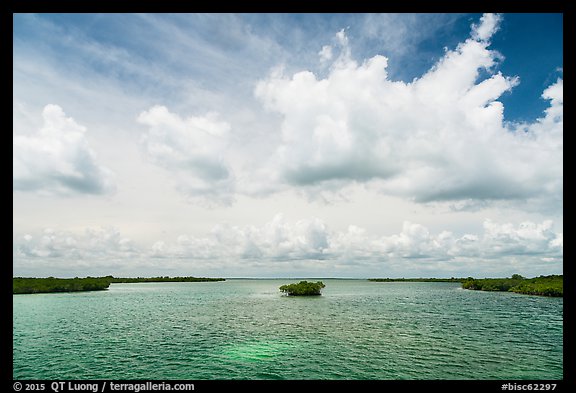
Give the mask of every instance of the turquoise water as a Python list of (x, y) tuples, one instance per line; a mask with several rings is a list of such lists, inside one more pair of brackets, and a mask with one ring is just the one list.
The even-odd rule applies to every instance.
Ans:
[(13, 379), (418, 379), (559, 379), (563, 378), (562, 345), (563, 299), (463, 290), (458, 283), (376, 283), (360, 280), (323, 280), (326, 286), (321, 297), (284, 297), (277, 291), (280, 285), (294, 280), (229, 280), (225, 282), (112, 284), (107, 291), (55, 294), (13, 295)]

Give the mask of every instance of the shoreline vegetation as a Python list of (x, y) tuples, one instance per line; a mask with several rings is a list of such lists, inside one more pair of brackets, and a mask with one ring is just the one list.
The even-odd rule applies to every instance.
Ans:
[[(223, 281), (227, 279), (221, 278), (193, 277), (189, 276), (181, 277), (170, 277), (166, 276), (129, 278), (115, 277), (109, 275), (104, 277), (68, 278), (35, 278), (13, 277), (13, 294), (53, 293), (107, 290), (112, 283), (182, 282), (207, 282)], [(514, 273), (511, 278), (492, 278), (476, 279), (471, 277), (460, 278), (371, 278), (367, 281), (376, 282), (460, 282), (463, 289), (489, 291), (504, 291), (532, 295), (555, 297), (563, 297), (563, 275), (554, 275), (526, 278)], [(326, 286), (320, 281), (316, 282), (300, 281), (299, 283), (289, 284), (280, 287), (280, 291), (290, 296), (314, 296), (321, 295), (320, 290)]]
[(289, 296), (321, 296), (321, 289), (325, 287), (324, 283), (320, 281), (316, 282), (301, 281), (298, 283), (288, 284), (280, 286), (279, 290)]
[(488, 291), (507, 291), (522, 294), (556, 297), (563, 297), (563, 275), (559, 275), (541, 276), (529, 279), (516, 274), (509, 278), (494, 278), (478, 279), (468, 278), (462, 283), (462, 287), (466, 289)]
[(563, 275), (556, 275), (542, 276), (531, 278), (525, 278), (518, 274), (514, 274), (509, 278), (492, 278), (476, 279), (471, 277), (463, 278), (380, 278), (367, 279), (368, 281), (377, 282), (461, 282), (462, 288), (471, 290), (494, 291), (502, 291), (513, 292), (523, 294), (554, 297), (563, 297)]
[(70, 292), (93, 291), (104, 290), (108, 289), (111, 283), (136, 283), (159, 282), (204, 282), (225, 281), (225, 278), (185, 277), (152, 277), (122, 278), (110, 276), (105, 277), (67, 278), (56, 278), (52, 277), (44, 278), (13, 277), (13, 294), (55, 293)]

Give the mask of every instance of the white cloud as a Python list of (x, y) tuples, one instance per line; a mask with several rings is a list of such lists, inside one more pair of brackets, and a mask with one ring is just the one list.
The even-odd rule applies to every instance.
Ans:
[(332, 47), (328, 45), (324, 45), (326, 46), (323, 46), (320, 52), (318, 53), (320, 57), (320, 61), (323, 63), (324, 63), (332, 59), (333, 58), (333, 54)]
[(171, 244), (161, 242), (153, 245), (154, 256), (165, 258), (230, 259), (255, 259), (273, 261), (282, 261), (304, 259), (323, 259), (328, 248), (328, 232), (325, 224), (318, 219), (302, 220), (292, 223), (286, 222), (282, 214), (278, 214), (269, 222), (262, 227), (248, 226), (240, 227), (223, 224), (215, 226), (208, 236), (200, 237), (181, 235)]
[[(542, 98), (550, 101), (550, 105), (545, 111), (545, 116), (537, 120), (535, 123), (521, 126), (527, 127), (522, 131), (532, 133), (544, 143), (554, 143), (554, 147), (558, 147), (557, 145), (562, 143), (563, 131), (563, 79), (559, 79), (542, 93)], [(555, 138), (545, 139), (548, 134), (551, 134)]]
[(130, 258), (137, 255), (138, 250), (130, 239), (121, 235), (117, 229), (111, 228), (88, 228), (81, 234), (68, 231), (58, 231), (47, 228), (37, 235), (25, 234), (15, 238), (13, 242), (15, 259), (28, 258), (63, 258), (68, 262), (73, 259), (94, 261), (100, 259), (112, 258), (121, 259)]
[(149, 127), (143, 139), (145, 150), (152, 162), (168, 170), (176, 180), (178, 189), (191, 199), (219, 204), (228, 204), (232, 202), (235, 185), (234, 175), (226, 161), (226, 152), (228, 141), (228, 135), (231, 128), (228, 123), (219, 119), (217, 113), (209, 113), (204, 116), (192, 116), (184, 119), (176, 114), (172, 113), (164, 106), (155, 106), (143, 112), (138, 117), (138, 122)]
[[(381, 269), (443, 272), (453, 267), (462, 271), (482, 264), (507, 266), (513, 257), (529, 270), (537, 263), (559, 270), (564, 237), (543, 220), (551, 216), (561, 226), (563, 178), (563, 79), (545, 88), (541, 97), (550, 105), (535, 122), (519, 124), (505, 122), (501, 96), (514, 92), (518, 78), (498, 72), (504, 57), (490, 46), (503, 18), (490, 13), (477, 20), (458, 46), (453, 41), (465, 16), (453, 14), (429, 15), (360, 14), (313, 17), (229, 15), (121, 15), (85, 19), (101, 29), (86, 30), (80, 20), (29, 15), (19, 16), (14, 53), (14, 220), (15, 266), (43, 264), (50, 275), (51, 266), (134, 266), (134, 272), (155, 274), (164, 266), (181, 275), (202, 265), (207, 273), (251, 266), (268, 268), (268, 274), (317, 266), (320, 274), (339, 268), (365, 273)], [(56, 228), (116, 224), (141, 243), (135, 244), (113, 230), (93, 229), (94, 234), (58, 231), (37, 232), (35, 228), (51, 224)], [(37, 194), (100, 194), (113, 190), (111, 172), (101, 165), (112, 167), (121, 190), (111, 198), (44, 198)], [(278, 210), (306, 217), (316, 215), (324, 219), (287, 220), (280, 215), (263, 225)], [(202, 206), (188, 206), (170, 187), (171, 181), (183, 195)], [(107, 40), (91, 32), (102, 29), (120, 33)], [(47, 102), (56, 102), (77, 120), (73, 120), (57, 105), (47, 105), (43, 117), (38, 115)], [(231, 205), (237, 199), (234, 208), (204, 209), (202, 205)], [(319, 200), (348, 202), (330, 206), (313, 203)], [(209, 231), (215, 222), (229, 220), (231, 225), (220, 225)], [(450, 46), (439, 55), (440, 44)]]
[[(316, 218), (287, 221), (282, 214), (277, 214), (272, 220), (261, 226), (235, 226), (224, 224), (218, 225), (205, 235), (179, 235), (172, 241), (156, 241), (149, 245), (136, 244), (113, 228), (90, 228), (81, 233), (48, 229), (38, 234), (15, 235), (13, 240), (15, 268), (19, 269), (56, 260), (61, 264), (98, 266), (103, 274), (109, 274), (104, 268), (112, 266), (117, 270), (131, 266), (136, 262), (166, 268), (200, 267), (230, 272), (249, 266), (257, 265), (271, 271), (277, 266), (300, 266), (304, 269), (321, 263), (327, 276), (338, 267), (354, 275), (355, 268), (361, 266), (407, 274), (411, 271), (421, 275), (428, 271), (445, 275), (452, 271), (468, 272), (483, 271), (484, 267), (490, 266), (496, 271), (521, 269), (524, 274), (539, 274), (544, 263), (545, 269), (561, 269), (563, 256), (563, 234), (555, 231), (551, 220), (540, 223), (524, 222), (516, 225), (485, 220), (482, 233), (467, 233), (458, 236), (448, 231), (433, 233), (421, 224), (405, 222), (399, 233), (386, 236), (376, 236), (353, 224), (343, 231), (331, 231), (324, 222)], [(301, 265), (300, 261), (307, 261), (313, 265)]]
[[(341, 50), (324, 79), (309, 71), (302, 71), (289, 76), (277, 71), (258, 83), (255, 93), (266, 108), (282, 115), (281, 142), (274, 155), (275, 169), (281, 182), (310, 191), (313, 196), (320, 190), (337, 191), (354, 181), (367, 184), (386, 194), (410, 198), (418, 202), (449, 201), (469, 206), (494, 201), (542, 199), (559, 209), (558, 198), (562, 191), (562, 80), (547, 89), (542, 98), (552, 100), (544, 118), (530, 125), (507, 124), (503, 120), (503, 104), (497, 99), (519, 83), (518, 78), (504, 76), (493, 68), (504, 58), (497, 52), (489, 49), (488, 39), (498, 28), (500, 16), (485, 14), (479, 25), (472, 26), (472, 37), (450, 51), (429, 71), (411, 83), (388, 80), (386, 57), (377, 55), (359, 64), (351, 58), (348, 40), (343, 29), (336, 36)], [(538, 136), (527, 135), (519, 129), (528, 129)], [(490, 76), (480, 80), (481, 71), (488, 72)], [(323, 48), (324, 60), (328, 50)]]
[[(466, 275), (476, 272), (520, 272), (527, 275), (535, 275), (561, 269), (563, 257), (563, 234), (554, 231), (552, 222), (524, 222), (516, 225), (485, 220), (482, 233), (457, 235), (445, 230), (435, 234), (421, 224), (404, 222), (400, 233), (384, 236), (376, 236), (352, 224), (344, 231), (331, 231), (320, 219), (305, 219), (289, 222), (280, 213), (263, 226), (242, 226), (218, 225), (209, 233), (203, 236), (179, 235), (172, 241), (157, 241), (149, 245), (137, 245), (113, 228), (86, 229), (82, 234), (48, 229), (37, 235), (14, 235), (14, 269), (19, 270), (56, 261), (60, 268), (69, 267), (98, 268), (101, 274), (110, 274), (106, 269), (125, 270), (134, 265), (168, 269), (188, 269), (201, 268), (210, 271), (238, 272), (253, 265), (271, 272), (281, 266), (302, 269), (303, 273), (316, 264), (323, 267), (324, 274), (329, 275), (336, 271), (357, 275), (357, 268), (394, 272), (401, 275), (425, 275), (430, 272), (435, 275), (447, 275), (457, 272)], [(309, 261), (303, 266), (301, 261)]]
[(499, 14), (487, 13), (480, 18), (480, 24), (478, 25), (472, 24), (472, 34), (473, 38), (483, 41), (487, 40), (499, 29), (499, 25), (502, 18)]
[(538, 224), (530, 222), (523, 222), (516, 228), (511, 224), (501, 224), (495, 223), (488, 219), (484, 223), (486, 254), (492, 253), (496, 256), (509, 254), (524, 255), (549, 253), (555, 256), (562, 255), (562, 234), (557, 234), (552, 230), (553, 225), (552, 221), (548, 220)]
[(64, 111), (58, 105), (46, 105), (43, 111), (44, 124), (39, 131), (30, 135), (15, 135), (13, 139), (13, 190), (28, 191), (36, 191), (46, 194), (55, 194), (68, 195), (73, 193), (90, 194), (101, 194), (113, 191), (112, 172), (108, 169), (99, 165), (86, 137), (86, 128), (65, 115)]

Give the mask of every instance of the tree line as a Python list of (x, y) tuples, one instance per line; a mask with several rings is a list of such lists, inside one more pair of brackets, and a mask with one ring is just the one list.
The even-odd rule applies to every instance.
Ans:
[(461, 282), (464, 289), (489, 291), (508, 291), (517, 293), (544, 296), (559, 297), (563, 297), (563, 275), (554, 275), (542, 276), (531, 278), (526, 278), (518, 274), (515, 274), (508, 278), (492, 278), (476, 279), (472, 277), (462, 278), (375, 278), (367, 279), (373, 282)]
[(557, 275), (541, 276), (533, 278), (525, 278), (518, 274), (514, 274), (509, 278), (494, 278), (476, 279), (469, 277), (463, 282), (462, 287), (466, 289), (489, 291), (506, 291), (524, 294), (557, 297), (563, 297), (563, 275)]
[(43, 278), (13, 277), (13, 294), (51, 293), (58, 292), (69, 292), (90, 291), (103, 290), (108, 289), (111, 283), (129, 283), (152, 282), (202, 282), (225, 281), (225, 278), (188, 277), (170, 277), (166, 276), (152, 277), (122, 278), (110, 276), (103, 277), (69, 278), (57, 278), (51, 277)]

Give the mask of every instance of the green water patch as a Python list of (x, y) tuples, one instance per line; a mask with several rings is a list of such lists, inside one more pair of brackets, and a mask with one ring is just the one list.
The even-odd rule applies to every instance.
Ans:
[(246, 362), (251, 362), (272, 361), (280, 357), (283, 357), (298, 350), (300, 345), (283, 341), (263, 340), (261, 341), (255, 341), (231, 344), (226, 346), (223, 351), (224, 356), (230, 359)]

